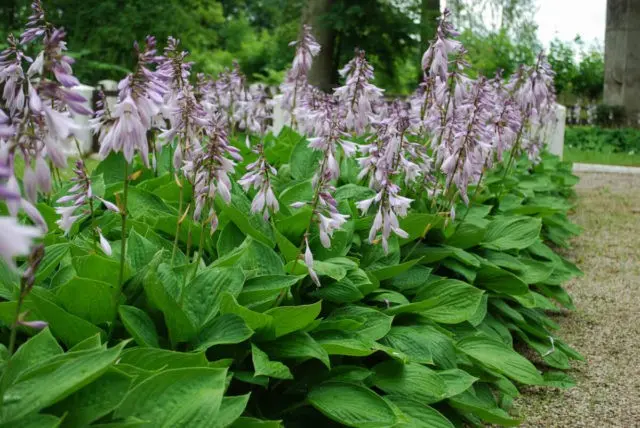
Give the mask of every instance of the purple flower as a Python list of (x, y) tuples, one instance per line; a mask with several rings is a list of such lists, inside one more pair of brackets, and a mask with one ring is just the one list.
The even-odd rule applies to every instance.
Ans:
[(340, 70), (340, 75), (347, 78), (344, 86), (335, 89), (334, 93), (338, 100), (347, 110), (344, 122), (346, 131), (352, 131), (358, 134), (362, 134), (368, 126), (373, 115), (373, 106), (379, 103), (384, 91), (371, 83), (373, 79), (373, 67), (365, 60), (365, 52), (361, 50), (357, 50), (356, 55), (344, 68)]
[(15, 268), (14, 258), (18, 256), (24, 256), (29, 254), (32, 246), (33, 240), (41, 236), (42, 232), (37, 227), (23, 225), (18, 222), (16, 218), (12, 217), (0, 217), (0, 255), (10, 267)]
[(264, 149), (261, 143), (252, 151), (258, 155), (258, 159), (247, 166), (247, 173), (237, 182), (242, 186), (245, 191), (249, 191), (252, 187), (257, 190), (257, 192), (252, 202), (251, 211), (254, 213), (262, 213), (264, 219), (268, 220), (270, 212), (274, 213), (279, 211), (279, 205), (272, 188), (270, 176), (276, 176), (278, 171), (268, 163), (264, 155)]
[(231, 203), (231, 182), (230, 177), (235, 171), (235, 162), (225, 156), (229, 156), (238, 161), (242, 160), (238, 149), (229, 144), (226, 128), (226, 122), (221, 115), (216, 115), (210, 118), (209, 122), (205, 128), (208, 139), (207, 144), (201, 147), (194, 152), (192, 159), (185, 162), (182, 170), (194, 186), (195, 205), (194, 210), (194, 220), (200, 221), (203, 210), (209, 205), (208, 221), (210, 225), (212, 234), (217, 228), (218, 220), (215, 210), (214, 201), (218, 194), (226, 204)]

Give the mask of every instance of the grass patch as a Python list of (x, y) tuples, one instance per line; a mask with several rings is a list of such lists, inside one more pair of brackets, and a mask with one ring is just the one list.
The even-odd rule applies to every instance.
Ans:
[(581, 150), (564, 146), (564, 160), (571, 162), (597, 164), (629, 166), (640, 166), (640, 154), (636, 153), (632, 154), (624, 153), (605, 153), (598, 151)]

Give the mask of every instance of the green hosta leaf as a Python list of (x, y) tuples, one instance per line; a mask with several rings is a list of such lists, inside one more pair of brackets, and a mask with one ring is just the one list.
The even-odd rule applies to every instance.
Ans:
[(272, 325), (275, 332), (275, 338), (280, 337), (299, 330), (303, 329), (312, 323), (320, 313), (321, 309), (321, 301), (309, 305), (287, 306), (276, 307), (265, 312), (265, 314), (273, 318)]
[(273, 231), (271, 227), (261, 216), (251, 213), (251, 203), (243, 193), (233, 191), (230, 205), (222, 204), (221, 211), (225, 213), (229, 218), (243, 233), (264, 244), (271, 249), (275, 243)]
[(132, 378), (126, 374), (118, 370), (112, 368), (93, 382), (73, 394), (62, 401), (55, 404), (51, 409), (53, 413), (64, 415), (64, 423), (68, 426), (85, 426), (109, 413), (117, 407), (128, 391), (132, 382)]
[(258, 330), (270, 326), (273, 321), (273, 317), (269, 315), (253, 311), (238, 304), (233, 296), (227, 292), (222, 294), (220, 309), (221, 314), (235, 314), (241, 317), (249, 328), (253, 330)]
[(367, 301), (372, 302), (376, 302), (381, 304), (390, 305), (401, 305), (410, 303), (404, 294), (391, 290), (379, 289), (369, 294)]
[(317, 168), (322, 157), (322, 152), (320, 151), (314, 150), (308, 147), (308, 141), (305, 137), (294, 146), (289, 162), (291, 169), (291, 174), (295, 180), (302, 180), (310, 178), (314, 173)]
[(349, 305), (334, 310), (326, 320), (329, 321), (352, 320), (362, 321), (361, 327), (356, 330), (359, 335), (373, 340), (377, 340), (382, 338), (390, 331), (393, 317), (387, 315), (376, 309), (363, 306)]
[(412, 268), (415, 265), (420, 262), (420, 259), (415, 259), (410, 261), (399, 264), (384, 267), (370, 271), (377, 279), (381, 281), (392, 278), (405, 272)]
[(205, 367), (209, 364), (203, 352), (177, 352), (168, 350), (151, 348), (134, 347), (124, 351), (120, 359), (119, 364), (126, 364), (150, 371), (179, 368), (192, 367)]
[(127, 330), (131, 335), (139, 346), (159, 348), (160, 346), (157, 332), (154, 323), (147, 313), (133, 306), (121, 305), (119, 308), (120, 319)]
[(75, 277), (57, 289), (56, 293), (60, 303), (66, 310), (73, 314), (96, 324), (108, 323), (114, 320), (116, 308), (116, 302), (114, 298), (116, 291), (115, 287), (108, 283), (87, 278)]
[(235, 314), (229, 313), (218, 317), (214, 319), (204, 327), (199, 335), (197, 350), (207, 349), (215, 345), (228, 344), (236, 344), (244, 341), (253, 335), (253, 331), (249, 328), (241, 317)]
[(529, 247), (537, 241), (540, 234), (541, 227), (541, 223), (540, 219), (529, 217), (513, 216), (515, 217), (499, 217), (494, 219), (489, 225), (486, 232), (483, 244), (484, 247), (502, 251), (516, 249), (524, 249)]
[(543, 374), (544, 381), (544, 385), (557, 388), (567, 389), (572, 388), (576, 386), (575, 380), (565, 373), (560, 371), (549, 371)]
[(274, 421), (268, 420), (258, 419), (247, 417), (239, 417), (231, 426), (231, 428), (283, 428), (281, 421)]
[(433, 364), (433, 359), (428, 334), (422, 334), (421, 329), (414, 326), (399, 326), (392, 327), (388, 334), (381, 340), (381, 343), (398, 350), (408, 356), (411, 362), (427, 364)]
[(128, 393), (114, 414), (116, 418), (136, 417), (147, 422), (145, 426), (166, 427), (184, 426), (195, 427), (211, 427), (211, 421), (216, 420), (221, 405), (225, 387), (226, 369), (206, 368), (185, 368), (179, 369), (166, 370), (152, 376), (140, 383)]
[(371, 188), (357, 185), (355, 184), (346, 184), (336, 189), (334, 197), (338, 201), (345, 200), (349, 200), (358, 201), (372, 197), (375, 193)]
[(173, 214), (176, 214), (175, 210), (169, 206), (159, 197), (152, 193), (133, 186), (129, 186), (127, 200), (127, 210), (130, 216), (134, 218), (146, 215)]
[(460, 262), (473, 267), (480, 267), (480, 261), (472, 254), (462, 249), (456, 247), (446, 246), (433, 247), (421, 246), (413, 253), (415, 257), (421, 257), (422, 259), (421, 263), (426, 264), (432, 264), (448, 257), (452, 257)]
[(144, 289), (147, 297), (151, 303), (162, 311), (169, 333), (169, 337), (172, 343), (187, 342), (196, 336), (197, 332), (196, 327), (176, 300), (179, 293), (180, 281), (175, 275), (172, 269), (167, 263), (163, 263), (164, 256), (162, 252), (158, 252), (152, 261), (144, 278), (143, 283)]
[(251, 345), (252, 353), (252, 359), (256, 376), (266, 376), (281, 379), (293, 379), (293, 376), (287, 366), (278, 361), (271, 361), (266, 353), (261, 350), (254, 344)]
[(436, 229), (441, 227), (443, 223), (443, 217), (434, 214), (414, 213), (410, 213), (405, 217), (399, 220), (399, 224), (401, 229), (405, 231), (409, 235), (407, 239), (403, 238), (399, 240), (401, 246), (409, 242), (414, 241), (419, 238), (424, 237), (427, 232), (432, 229)]
[(482, 300), (483, 291), (461, 281), (450, 279), (444, 279), (427, 285), (421, 289), (415, 299), (419, 301), (431, 301), (433, 304), (429, 307), (422, 309), (421, 314), (439, 323), (454, 324), (463, 322), (468, 320), (475, 314)]
[(261, 242), (248, 238), (242, 246), (244, 250), (234, 264), (234, 266), (242, 268), (247, 279), (263, 275), (277, 275), (284, 274), (284, 265), (279, 255), (270, 247)]
[(202, 271), (185, 287), (184, 294), (182, 298), (184, 311), (186, 315), (190, 318), (192, 324), (199, 330), (218, 313), (220, 304), (221, 293), (227, 292), (235, 296), (239, 295), (243, 285), (245, 277), (241, 269), (236, 267), (224, 268), (213, 268), (209, 267)]
[(330, 363), (329, 356), (322, 346), (315, 341), (308, 333), (297, 332), (277, 339), (274, 341), (266, 342), (261, 345), (272, 357), (283, 359), (298, 359), (305, 360), (310, 358), (314, 358), (319, 360), (330, 369)]
[(39, 283), (50, 277), (57, 268), (62, 260), (69, 252), (69, 243), (63, 243), (61, 244), (56, 244), (48, 246), (46, 248), (44, 257), (39, 266), (36, 275), (36, 283)]
[(476, 311), (469, 319), (468, 321), (471, 325), (475, 327), (482, 323), (485, 318), (487, 314), (488, 303), (489, 297), (487, 293), (484, 293)]
[(70, 352), (88, 350), (96, 350), (102, 347), (102, 342), (100, 333), (90, 337), (80, 342), (67, 350)]
[(53, 336), (48, 327), (31, 338), (20, 347), (10, 359), (4, 370), (2, 377), (2, 381), (3, 389), (12, 384), (23, 372), (36, 366), (41, 363), (46, 363), (51, 357), (63, 354), (63, 350)]
[(528, 293), (529, 289), (528, 285), (515, 275), (507, 271), (490, 264), (483, 264), (477, 273), (475, 284), (482, 287), (501, 293), (511, 295), (522, 295)]
[(129, 233), (127, 241), (127, 251), (126, 253), (127, 259), (134, 272), (137, 272), (143, 269), (150, 263), (154, 256), (160, 248), (156, 245), (132, 229)]
[(296, 202), (311, 202), (313, 198), (314, 194), (313, 189), (311, 184), (311, 180), (306, 180), (301, 182), (294, 184), (281, 192), (278, 199), (280, 206), (287, 207)]
[(512, 417), (506, 412), (500, 408), (495, 403), (495, 401), (492, 403), (487, 400), (483, 400), (477, 397), (474, 392), (468, 390), (457, 396), (451, 397), (448, 401), (453, 408), (476, 415), (487, 422), (504, 426), (516, 426), (520, 424), (520, 420)]
[(391, 278), (385, 283), (387, 287), (397, 290), (403, 293), (413, 293), (427, 283), (427, 282), (432, 271), (432, 269), (421, 265), (417, 265), (410, 268), (410, 269)]
[(224, 428), (232, 425), (243, 413), (250, 397), (250, 394), (246, 394), (241, 396), (231, 396), (223, 397), (219, 412), (212, 428)]
[(454, 273), (459, 275), (469, 282), (474, 282), (478, 273), (474, 267), (470, 267), (454, 259), (449, 258), (442, 261), (442, 265)]
[[(86, 278), (110, 284), (114, 286), (119, 286), (118, 281), (119, 277), (118, 273), (120, 269), (120, 264), (117, 260), (111, 259), (95, 254), (89, 254), (91, 255), (77, 257), (73, 257), (73, 266), (76, 271), (78, 277)], [(125, 266), (125, 280), (130, 277), (130, 271), (128, 266)]]
[(260, 311), (266, 310), (275, 305), (279, 298), (285, 296), (290, 288), (303, 278), (302, 276), (280, 275), (265, 275), (252, 278), (246, 281), (238, 298), (238, 303), (249, 309)]
[(217, 241), (216, 248), (218, 255), (225, 255), (235, 250), (240, 247), (246, 238), (246, 236), (234, 223), (230, 222), (221, 231)]
[(314, 334), (313, 337), (323, 348), (329, 355), (340, 355), (361, 357), (371, 355), (376, 351), (375, 342), (371, 339), (360, 335), (354, 332), (328, 331), (322, 331)]
[(394, 427), (401, 428), (454, 428), (454, 425), (444, 416), (436, 410), (416, 400), (409, 399), (405, 396), (389, 395), (384, 397), (390, 401), (400, 409), (405, 417), (408, 418), (408, 422), (402, 422)]
[(542, 377), (535, 367), (528, 360), (509, 348), (507, 348), (501, 343), (487, 337), (479, 336), (469, 336), (457, 342), (456, 345), (457, 349), (491, 369), (519, 382), (526, 384), (537, 385), (541, 384), (543, 381)]
[(48, 371), (17, 383), (6, 390), (4, 396), (4, 404), (0, 410), (0, 423), (6, 423), (17, 420), (51, 405), (89, 384), (100, 377), (115, 362), (126, 342), (122, 342), (121, 344), (107, 350), (92, 351), (86, 354), (70, 360)]
[(482, 219), (467, 218), (464, 222), (455, 226), (455, 232), (445, 241), (447, 245), (464, 249), (472, 248), (480, 244), (483, 240), (485, 236), (489, 221)]
[(438, 372), (438, 374), (445, 383), (446, 389), (446, 397), (451, 397), (462, 393), (470, 388), (478, 379), (464, 371), (459, 369), (451, 369)]
[(312, 292), (312, 296), (328, 301), (336, 303), (354, 303), (363, 299), (364, 295), (353, 281), (349, 278), (345, 276), (342, 280), (325, 285)]
[(445, 382), (439, 377), (437, 373), (423, 365), (415, 363), (404, 364), (394, 361), (387, 361), (376, 365), (373, 369), (375, 374), (373, 379), (374, 385), (389, 394), (402, 396), (415, 399), (426, 404), (438, 402), (445, 396), (446, 390)]
[(23, 418), (18, 421), (13, 421), (9, 423), (4, 424), (0, 424), (0, 428), (58, 428), (61, 423), (61, 419), (51, 415), (43, 414), (33, 414)]
[(59, 338), (68, 348), (92, 336), (104, 333), (101, 329), (81, 318), (67, 312), (48, 299), (45, 294), (40, 292), (36, 286), (28, 297), (33, 303), (36, 310), (40, 318), (48, 323), (50, 328), (54, 335)]
[(278, 248), (287, 263), (297, 259), (300, 253), (299, 249), (284, 235), (280, 231), (276, 229), (274, 233), (275, 233), (275, 237)]
[(309, 393), (307, 398), (311, 405), (331, 419), (345, 426), (360, 428), (380, 428), (393, 426), (397, 420), (395, 413), (387, 402), (370, 389), (354, 384), (339, 382), (327, 382), (313, 388)]

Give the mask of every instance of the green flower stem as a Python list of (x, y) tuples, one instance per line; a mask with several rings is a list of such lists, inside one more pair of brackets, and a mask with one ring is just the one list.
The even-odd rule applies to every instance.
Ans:
[[(119, 283), (119, 289), (122, 290), (124, 279), (124, 273), (126, 258), (126, 223), (128, 214), (127, 211), (128, 183), (129, 180), (128, 173), (129, 166), (125, 159), (124, 176), (123, 191), (123, 195), (122, 206), (120, 206), (122, 223), (121, 244), (120, 268), (118, 285)], [(116, 299), (119, 294), (119, 290), (118, 293), (116, 295)]]

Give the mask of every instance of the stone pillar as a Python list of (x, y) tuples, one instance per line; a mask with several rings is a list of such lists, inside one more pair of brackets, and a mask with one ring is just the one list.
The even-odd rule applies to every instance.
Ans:
[(624, 106), (627, 118), (628, 125), (638, 126), (640, 112), (640, 0), (607, 0), (607, 9), (605, 47), (605, 69), (604, 100), (605, 104)]

